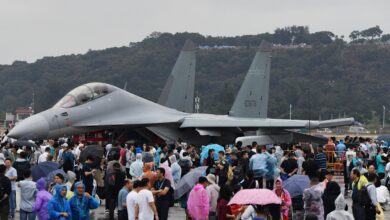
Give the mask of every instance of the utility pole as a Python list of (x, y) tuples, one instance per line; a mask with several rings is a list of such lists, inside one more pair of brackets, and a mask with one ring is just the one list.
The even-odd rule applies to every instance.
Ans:
[(385, 127), (385, 114), (386, 108), (383, 104), (383, 114), (382, 125), (382, 129), (386, 128)]
[(291, 121), (292, 117), (292, 104), (290, 104), (289, 107), (289, 118)]

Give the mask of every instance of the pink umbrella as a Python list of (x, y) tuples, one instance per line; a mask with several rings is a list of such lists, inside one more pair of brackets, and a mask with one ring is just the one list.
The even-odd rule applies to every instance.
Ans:
[(235, 204), (242, 205), (251, 205), (249, 204), (258, 205), (277, 204), (281, 204), (281, 201), (279, 197), (277, 197), (275, 193), (270, 190), (266, 189), (245, 189), (237, 192), (233, 197), (228, 204), (229, 205)]
[(165, 178), (170, 181), (171, 185), (172, 188), (175, 189), (175, 186), (172, 174), (172, 171), (170, 167), (169, 166), (168, 161), (163, 162), (165, 163), (160, 164), (160, 167), (165, 169)]

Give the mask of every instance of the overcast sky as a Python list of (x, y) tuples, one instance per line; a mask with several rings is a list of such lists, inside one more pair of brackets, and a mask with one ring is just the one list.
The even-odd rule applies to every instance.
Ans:
[(107, 0), (0, 0), (0, 64), (10, 64), (17, 59), (32, 62), (45, 56), (85, 53), (90, 49), (102, 49), (110, 47), (127, 45), (131, 42), (138, 42), (154, 31), (165, 32), (198, 32), (205, 35), (230, 36), (268, 32), (273, 32), (275, 28), (293, 25), (308, 25), (311, 32), (326, 30), (331, 31), (338, 35), (348, 36), (352, 30), (361, 30), (371, 26), (379, 25), (385, 33), (390, 33), (390, 0), (384, 0), (369, 1), (363, 0), (226, 0)]

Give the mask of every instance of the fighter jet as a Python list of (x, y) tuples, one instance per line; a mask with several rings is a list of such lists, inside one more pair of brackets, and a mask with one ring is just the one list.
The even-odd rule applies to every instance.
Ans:
[(212, 142), (225, 143), (233, 143), (237, 136), (242, 136), (246, 130), (263, 129), (270, 129), (319, 128), (349, 125), (355, 122), (353, 118), (322, 121), (292, 120), (261, 118), (249, 118), (224, 115), (202, 114), (187, 113), (163, 106), (135, 95), (117, 87), (103, 83), (88, 83), (72, 90), (56, 103), (52, 108), (32, 116), (20, 122), (7, 135), (12, 138), (21, 138), (25, 136), (34, 137), (38, 139), (43, 139), (74, 135), (99, 130), (108, 130), (118, 128), (145, 128), (167, 141), (174, 141), (180, 138), (188, 143), (203, 144)]

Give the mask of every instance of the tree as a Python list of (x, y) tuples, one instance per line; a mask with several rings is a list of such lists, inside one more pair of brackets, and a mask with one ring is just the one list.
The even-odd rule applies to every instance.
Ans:
[(379, 38), (383, 32), (378, 25), (377, 26), (369, 28), (365, 30), (361, 31), (361, 36), (365, 38), (370, 38), (370, 40), (374, 40), (375, 38)]
[(355, 30), (351, 32), (349, 36), (349, 38), (353, 41), (358, 40), (356, 39), (360, 38), (361, 34), (360, 31)]
[(385, 43), (389, 43), (390, 41), (390, 34), (384, 34), (383, 36), (382, 34), (381, 41)]

